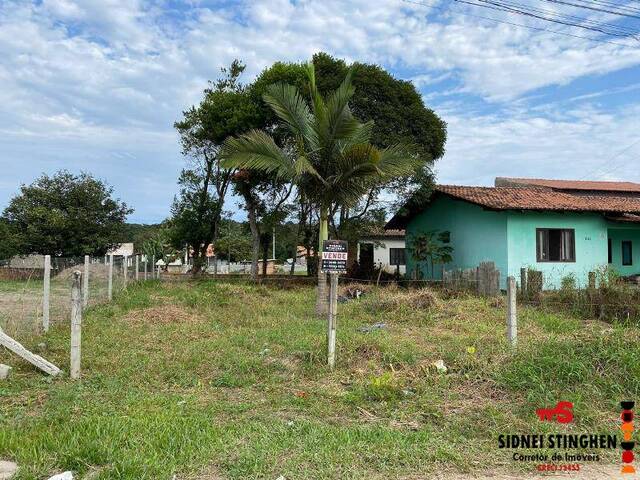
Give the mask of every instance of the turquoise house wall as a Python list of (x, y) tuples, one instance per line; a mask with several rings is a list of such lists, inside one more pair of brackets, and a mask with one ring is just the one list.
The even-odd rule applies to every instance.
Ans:
[[(586, 285), (588, 280), (588, 272), (607, 265), (608, 261), (607, 230), (607, 222), (600, 214), (584, 213), (522, 212), (509, 212), (507, 225), (508, 239), (508, 274), (515, 276), (518, 280), (521, 267), (529, 267), (543, 272), (544, 288), (559, 288), (562, 277), (573, 274), (580, 285)], [(575, 229), (575, 262), (536, 262), (536, 228), (562, 228)]]
[[(632, 224), (627, 225), (609, 222), (608, 227), (608, 234), (612, 241), (612, 262), (611, 266), (620, 274), (624, 276), (640, 273), (640, 226)], [(632, 241), (632, 265), (628, 266), (622, 265), (622, 241)]]
[[(436, 198), (419, 214), (414, 217), (408, 224), (406, 228), (406, 244), (409, 249), (411, 236), (417, 233), (436, 230), (450, 232), (450, 245), (453, 249), (453, 262), (446, 265), (446, 269), (469, 268), (476, 267), (481, 261), (494, 261), (502, 273), (501, 280), (504, 287), (506, 281), (503, 273), (507, 271), (507, 212), (502, 211), (498, 212), (484, 210), (477, 205), (443, 196)], [(437, 265), (433, 277), (425, 264), (421, 266), (423, 278), (441, 279), (441, 269)], [(407, 251), (407, 275), (411, 276), (415, 270), (415, 263)]]

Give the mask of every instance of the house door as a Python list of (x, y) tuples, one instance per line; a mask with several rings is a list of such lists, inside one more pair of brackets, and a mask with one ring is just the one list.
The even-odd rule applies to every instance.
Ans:
[(368, 271), (373, 270), (374, 256), (374, 251), (373, 244), (369, 243), (360, 243), (360, 256), (359, 261), (361, 269)]

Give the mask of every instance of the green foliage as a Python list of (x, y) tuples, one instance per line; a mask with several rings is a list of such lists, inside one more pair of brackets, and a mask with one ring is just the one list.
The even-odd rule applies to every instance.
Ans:
[(108, 249), (120, 243), (124, 230), (126, 216), (134, 211), (118, 199), (112, 198), (113, 188), (85, 173), (76, 176), (63, 169), (52, 176), (42, 175), (30, 185), (23, 185), (19, 194), (11, 200), (3, 215), (15, 233), (14, 238), (19, 239), (18, 250), (25, 254), (33, 253), (48, 254), (59, 256), (104, 255)]
[(173, 248), (170, 244), (169, 236), (171, 232), (165, 229), (156, 233), (142, 242), (140, 249), (143, 255), (145, 255), (149, 262), (155, 259), (155, 261), (162, 260), (166, 263), (174, 260), (180, 253), (177, 249)]
[(204, 264), (207, 245), (214, 243), (218, 234), (226, 195), (232, 180), (232, 171), (221, 167), (219, 153), (222, 142), (229, 136), (243, 132), (253, 127), (259, 119), (258, 108), (238, 80), (245, 67), (239, 61), (235, 60), (228, 69), (222, 69), (222, 78), (204, 92), (204, 98), (199, 105), (183, 112), (183, 119), (175, 123), (175, 127), (180, 135), (184, 155), (190, 157), (190, 166), (182, 171), (178, 181), (180, 193), (175, 199), (172, 207), (171, 232), (170, 240), (174, 247), (179, 248), (187, 244), (194, 249), (194, 273), (200, 271)]
[(17, 232), (10, 223), (3, 218), (0, 218), (0, 260), (8, 259), (19, 253), (20, 239)]
[(134, 243), (134, 247), (137, 249), (147, 240), (153, 237), (167, 227), (163, 224), (144, 224), (126, 223), (123, 230), (122, 236), (120, 240), (122, 243), (126, 243), (130, 242)]
[(418, 232), (408, 237), (407, 242), (407, 248), (416, 265), (417, 272), (421, 264), (428, 261), (432, 276), (434, 272), (434, 264), (446, 264), (452, 261), (453, 248), (448, 244), (450, 233), (447, 231), (428, 231), (424, 232)]
[(280, 149), (272, 137), (263, 131), (253, 130), (238, 137), (228, 139), (224, 145), (225, 166), (262, 171), (284, 178), (294, 179), (299, 190), (314, 203), (326, 211), (332, 205), (353, 205), (377, 182), (391, 179), (412, 173), (419, 163), (407, 145), (393, 145), (381, 150), (370, 143), (373, 123), (362, 124), (350, 113), (349, 102), (355, 92), (349, 74), (337, 89), (324, 99), (316, 87), (313, 64), (308, 64), (307, 71), (310, 89), (309, 104), (294, 86), (279, 83), (267, 87), (264, 98), (283, 124), (290, 131), (293, 149)]
[(251, 258), (251, 241), (248, 234), (246, 226), (241, 223), (226, 219), (221, 224), (220, 236), (215, 245), (215, 249), (217, 253), (218, 258), (234, 262), (245, 261)]

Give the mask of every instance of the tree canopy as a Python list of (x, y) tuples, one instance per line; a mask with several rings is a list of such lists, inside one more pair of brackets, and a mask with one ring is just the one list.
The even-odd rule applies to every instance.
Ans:
[(126, 217), (133, 211), (125, 203), (113, 198), (113, 187), (85, 173), (75, 175), (67, 171), (60, 171), (51, 176), (43, 175), (30, 184), (22, 186), (19, 194), (11, 200), (9, 206), (4, 210), (3, 217), (15, 234), (17, 241), (17, 250), (24, 254), (36, 253), (60, 256), (103, 255), (111, 248), (120, 243), (124, 230)]

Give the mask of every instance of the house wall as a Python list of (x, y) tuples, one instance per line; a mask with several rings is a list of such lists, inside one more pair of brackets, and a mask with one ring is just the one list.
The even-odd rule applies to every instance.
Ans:
[[(484, 209), (476, 205), (444, 196), (440, 196), (428, 205), (425, 210), (413, 218), (406, 227), (406, 243), (409, 248), (411, 236), (421, 232), (436, 231), (449, 231), (453, 261), (444, 266), (448, 269), (469, 268), (476, 267), (481, 261), (493, 261), (502, 273), (507, 271), (507, 213), (502, 211), (497, 212)], [(428, 266), (423, 263), (421, 269), (424, 278), (430, 278), (441, 279), (441, 266), (436, 266), (435, 271), (432, 275)], [(412, 276), (415, 269), (415, 262), (407, 248), (407, 273)], [(507, 283), (503, 275), (501, 275), (501, 282), (503, 286)]]
[[(600, 214), (584, 213), (522, 212), (509, 212), (507, 225), (508, 247), (508, 274), (514, 276), (519, 279), (521, 267), (532, 268), (543, 272), (544, 288), (559, 288), (562, 277), (573, 274), (580, 285), (587, 285), (589, 272), (607, 265), (608, 258), (607, 235), (607, 222)], [(575, 229), (575, 262), (537, 262), (536, 255), (536, 228), (570, 228)]]
[[(621, 275), (625, 276), (629, 275), (640, 274), (640, 225), (634, 224), (625, 225), (623, 224), (616, 224), (609, 222), (608, 236), (612, 241), (612, 262), (611, 266)], [(632, 242), (632, 266), (627, 266), (622, 265), (622, 241), (628, 240)]]
[[(385, 271), (389, 273), (396, 273), (396, 267), (390, 264), (390, 248), (405, 248), (405, 243), (404, 239), (395, 239), (373, 240), (364, 239), (358, 242), (359, 244), (373, 244), (374, 246), (373, 257), (374, 265), (382, 264)], [(406, 271), (406, 266), (402, 265), (399, 268), (400, 274), (404, 275)], [(358, 261), (360, 261), (360, 251), (358, 247), (357, 255), (358, 257)], [(407, 255), (407, 252), (405, 252), (405, 259)]]

